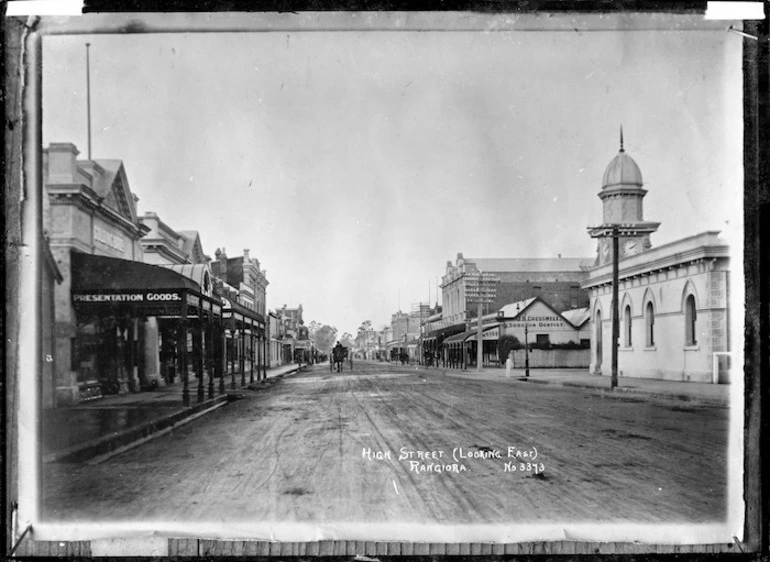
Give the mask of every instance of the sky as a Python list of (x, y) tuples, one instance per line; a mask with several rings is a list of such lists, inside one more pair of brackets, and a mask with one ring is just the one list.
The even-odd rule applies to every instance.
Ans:
[(636, 31), (593, 30), (590, 16), (571, 31), (285, 31), (246, 33), (46, 36), (43, 43), (43, 142), (73, 142), (87, 158), (86, 42), (90, 42), (92, 158), (121, 158), (140, 213), (155, 212), (175, 230), (198, 230), (207, 255), (222, 247), (231, 258), (248, 248), (268, 274), (267, 308), (303, 306), (305, 322), (316, 321), (353, 333), (365, 319), (381, 328), (398, 309), (408, 311), (412, 303), (437, 301), (437, 283), (459, 251), (466, 257), (595, 257), (596, 247), (585, 228), (602, 222), (600, 192), (603, 171), (618, 150), (621, 123), (627, 152), (641, 168), (646, 188), (644, 219), (662, 222), (652, 241), (656, 246), (707, 230), (720, 230), (735, 249), (740, 242), (742, 175), (741, 40), (722, 22), (708, 26), (697, 20), (641, 20)]

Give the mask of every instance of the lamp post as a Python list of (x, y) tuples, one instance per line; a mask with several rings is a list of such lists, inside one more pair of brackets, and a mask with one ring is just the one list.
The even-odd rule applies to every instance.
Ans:
[(621, 237), (628, 238), (639, 237), (656, 231), (660, 223), (648, 222), (630, 223), (632, 224), (608, 223), (594, 227), (588, 227), (589, 235), (593, 238), (612, 238), (612, 296), (611, 317), (612, 321), (611, 356), (611, 389), (617, 388), (618, 382), (618, 351), (619, 329), (618, 295), (619, 291), (619, 241)]

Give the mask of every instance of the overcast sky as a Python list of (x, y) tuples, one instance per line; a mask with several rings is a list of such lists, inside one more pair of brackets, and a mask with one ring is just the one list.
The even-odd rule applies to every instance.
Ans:
[(459, 251), (471, 257), (594, 257), (596, 248), (585, 227), (601, 222), (601, 203), (597, 196), (605, 167), (618, 151), (618, 129), (623, 124), (626, 150), (640, 166), (646, 186), (645, 218), (663, 223), (651, 240), (655, 246), (706, 230), (721, 230), (731, 242), (738, 242), (742, 187), (741, 40), (723, 24), (704, 30), (603, 31), (479, 32), (396, 31), (52, 36), (44, 39), (44, 142), (74, 142), (86, 158), (85, 42), (90, 42), (93, 158), (121, 158), (141, 212), (154, 211), (175, 230), (199, 230), (205, 253), (224, 247), (231, 258), (248, 248), (268, 272), (268, 308), (303, 304), (306, 324), (314, 320), (354, 333), (364, 319), (380, 328), (399, 307), (406, 312), (414, 301), (436, 301), (436, 282)]

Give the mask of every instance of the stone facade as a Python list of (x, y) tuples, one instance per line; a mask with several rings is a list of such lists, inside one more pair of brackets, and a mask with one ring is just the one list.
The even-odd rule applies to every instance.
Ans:
[[(148, 232), (138, 219), (136, 205), (138, 199), (131, 192), (123, 163), (119, 160), (77, 160), (79, 152), (72, 143), (51, 143), (43, 153), (43, 178), (46, 196), (43, 202), (43, 219), (49, 240), (52, 255), (64, 279), (55, 289), (55, 358), (57, 389), (57, 404), (73, 403), (94, 393), (100, 393), (97, 374), (86, 365), (79, 365), (79, 358), (73, 354), (77, 337), (77, 321), (71, 299), (71, 271), (70, 256), (72, 251), (113, 257), (141, 262), (143, 254), (140, 240)], [(136, 372), (127, 372), (120, 380), (120, 390), (125, 391), (136, 378)]]
[[(620, 334), (618, 352), (618, 371), (621, 376), (644, 377), (683, 381), (712, 382), (713, 353), (731, 351), (728, 329), (728, 303), (729, 249), (726, 243), (718, 238), (718, 232), (707, 232), (654, 248), (641, 254), (620, 260), (619, 309)], [(591, 293), (592, 344), (591, 371), (607, 375), (611, 374), (612, 295), (611, 264), (594, 269), (585, 286)], [(695, 315), (688, 311), (688, 298), (694, 305)]]

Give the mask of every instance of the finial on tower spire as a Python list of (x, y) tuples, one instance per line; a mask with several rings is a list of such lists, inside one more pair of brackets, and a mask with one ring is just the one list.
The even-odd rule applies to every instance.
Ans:
[(624, 148), (623, 143), (624, 145), (623, 136), (623, 132), (622, 123), (620, 126), (620, 152), (624, 152)]

